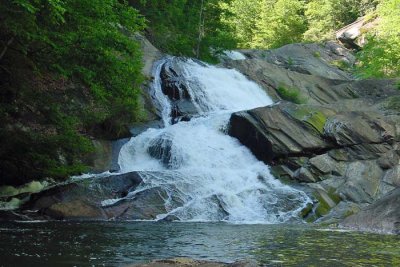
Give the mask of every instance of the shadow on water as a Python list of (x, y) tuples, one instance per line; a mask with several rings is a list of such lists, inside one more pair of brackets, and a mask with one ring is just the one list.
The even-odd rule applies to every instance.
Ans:
[(302, 225), (237, 225), (221, 223), (175, 223), (129, 222), (120, 223), (110, 222), (76, 223), (68, 222), (14, 223), (0, 223), (0, 266), (120, 266), (128, 263), (145, 262), (154, 259), (177, 257), (181, 256), (194, 258), (227, 262), (244, 259), (254, 259), (262, 265), (274, 266), (400, 266), (400, 236), (380, 235), (313, 228)]

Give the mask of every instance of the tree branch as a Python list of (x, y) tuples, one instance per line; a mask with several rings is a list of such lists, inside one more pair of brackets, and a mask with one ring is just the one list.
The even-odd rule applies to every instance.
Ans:
[(13, 42), (15, 38), (15, 36), (12, 37), (8, 40), (0, 54), (0, 61), (2, 60), (7, 51), (9, 47)]

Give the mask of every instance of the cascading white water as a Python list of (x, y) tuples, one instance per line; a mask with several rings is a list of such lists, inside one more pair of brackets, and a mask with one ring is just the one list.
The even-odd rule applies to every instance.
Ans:
[[(170, 215), (182, 221), (214, 221), (221, 220), (240, 223), (274, 223), (283, 222), (296, 216), (305, 206), (310, 201), (306, 194), (281, 183), (270, 174), (268, 166), (257, 160), (250, 151), (235, 139), (227, 135), (226, 131), (231, 113), (235, 111), (250, 109), (271, 104), (272, 100), (268, 96), (257, 84), (248, 80), (240, 73), (234, 70), (214, 67), (189, 60), (180, 60), (180, 66), (183, 70), (183, 77), (189, 85), (187, 89), (200, 116), (193, 118), (188, 122), (181, 122), (171, 125), (171, 103), (168, 97), (164, 95), (161, 89), (160, 73), (162, 65), (173, 59), (169, 58), (158, 63), (154, 76), (153, 93), (161, 111), (165, 127), (161, 129), (150, 129), (138, 136), (131, 139), (121, 150), (119, 157), (120, 172), (140, 171), (144, 183), (127, 197), (134, 197), (136, 193), (151, 188), (163, 188), (168, 194), (165, 203), (167, 213), (158, 215), (157, 219), (162, 219)], [(154, 158), (154, 151), (159, 156)]]

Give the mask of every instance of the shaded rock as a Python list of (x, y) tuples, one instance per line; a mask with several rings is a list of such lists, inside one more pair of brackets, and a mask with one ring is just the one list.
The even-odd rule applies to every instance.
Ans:
[(320, 176), (327, 175), (331, 174), (337, 176), (342, 176), (345, 174), (346, 168), (346, 164), (342, 162), (339, 162), (334, 159), (327, 154), (323, 154), (312, 158), (309, 161), (310, 169), (312, 169), (312, 171)]
[(317, 180), (309, 170), (303, 167), (300, 167), (294, 174), (294, 178), (298, 180), (303, 182), (307, 182), (312, 183), (317, 181)]
[(102, 201), (106, 199), (116, 199), (125, 197), (129, 192), (133, 190), (142, 182), (139, 173), (133, 172), (119, 175), (115, 175), (98, 178), (89, 178), (56, 186), (31, 196), (31, 200), (23, 206), (23, 210), (34, 210), (44, 216), (57, 219), (108, 219), (107, 215), (102, 208)]
[(400, 234), (400, 188), (394, 190), (389, 193), (384, 197), (367, 207), (358, 213), (347, 218), (339, 224), (343, 227), (355, 229), (365, 231), (370, 231), (374, 232), (387, 233)]

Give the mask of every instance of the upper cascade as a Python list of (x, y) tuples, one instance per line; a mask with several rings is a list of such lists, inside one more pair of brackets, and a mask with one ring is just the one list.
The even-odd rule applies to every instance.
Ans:
[(144, 182), (126, 197), (133, 198), (141, 191), (156, 189), (163, 196), (166, 213), (157, 215), (157, 220), (166, 218), (184, 221), (227, 221), (237, 223), (280, 223), (295, 218), (310, 200), (305, 193), (282, 184), (270, 174), (269, 167), (255, 158), (248, 149), (226, 133), (230, 116), (234, 112), (269, 105), (273, 102), (263, 89), (236, 70), (216, 67), (202, 62), (184, 58), (168, 57), (158, 62), (154, 70), (153, 97), (164, 121), (164, 129), (151, 129), (131, 139), (121, 150), (119, 157), (120, 172), (140, 171)]

